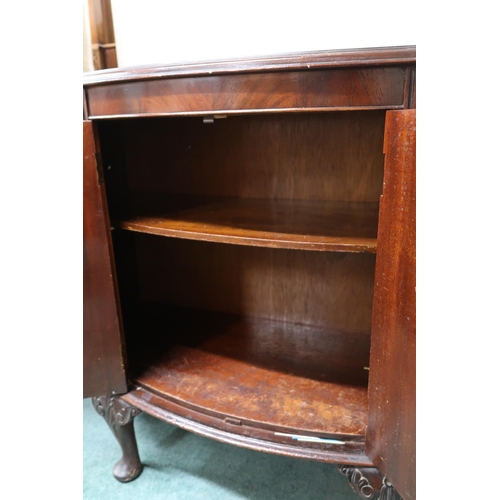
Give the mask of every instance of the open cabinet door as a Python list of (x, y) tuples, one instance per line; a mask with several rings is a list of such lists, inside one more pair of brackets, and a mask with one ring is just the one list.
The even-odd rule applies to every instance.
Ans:
[(83, 260), (83, 302), (83, 350), (84, 354), (83, 397), (90, 397), (127, 392), (124, 362), (124, 347), (122, 339), (121, 317), (116, 283), (110, 230), (105, 193), (97, 146), (92, 121), (83, 121), (83, 216)]
[(416, 110), (387, 111), (384, 142), (385, 162), (384, 185), (381, 199), (377, 249), (370, 362), (369, 397), (370, 404), (366, 446), (366, 454), (405, 500), (414, 500), (416, 496), (416, 473), (415, 466), (416, 444), (416, 370), (415, 351), (416, 321), (415, 311), (416, 299), (416, 218), (416, 172)]

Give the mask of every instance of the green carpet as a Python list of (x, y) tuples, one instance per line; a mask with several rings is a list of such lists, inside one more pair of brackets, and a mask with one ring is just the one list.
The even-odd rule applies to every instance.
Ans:
[(152, 500), (166, 499), (173, 500), (359, 500), (359, 496), (351, 490), (346, 478), (339, 473), (335, 465), (278, 456), (237, 447), (195, 435), (142, 413), (134, 421), (140, 456), (145, 467), (141, 475), (132, 483), (122, 484), (114, 479), (111, 472), (112, 467), (122, 454), (119, 446), (105, 422), (94, 410), (90, 399), (85, 399), (83, 404), (84, 440), (83, 478), (84, 500), (139, 500), (143, 499)]

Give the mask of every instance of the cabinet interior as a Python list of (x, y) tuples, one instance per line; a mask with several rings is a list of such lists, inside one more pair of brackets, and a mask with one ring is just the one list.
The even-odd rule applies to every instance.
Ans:
[(170, 117), (99, 121), (99, 135), (110, 215), (130, 378), (135, 383), (191, 411), (229, 420), (247, 432), (253, 428), (312, 436), (362, 438), (367, 423), (368, 405), (367, 387), (379, 200), (383, 181), (383, 139), (385, 110), (306, 113), (276, 113), (227, 116), (206, 124), (201, 117)]

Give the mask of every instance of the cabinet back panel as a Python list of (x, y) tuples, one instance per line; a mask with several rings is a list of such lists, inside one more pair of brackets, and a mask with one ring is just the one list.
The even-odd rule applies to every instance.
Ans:
[(371, 318), (374, 278), (375, 254), (356, 254), (260, 248), (234, 245), (190, 241), (140, 234), (135, 234), (135, 240), (141, 300), (165, 303), (314, 326), (369, 333), (371, 328)]
[(126, 167), (129, 187), (138, 204), (143, 193), (167, 193), (238, 197), (338, 201), (361, 201), (378, 202), (381, 194), (383, 175), (383, 135), (385, 111), (310, 113), (231, 116), (225, 119), (215, 119), (214, 123), (204, 124), (201, 117), (161, 118), (123, 121), (123, 142), (126, 146)]

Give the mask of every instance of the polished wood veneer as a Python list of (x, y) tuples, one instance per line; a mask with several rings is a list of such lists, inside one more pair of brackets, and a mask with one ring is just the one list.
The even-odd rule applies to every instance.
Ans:
[[(367, 448), (381, 471), (390, 475), (397, 490), (408, 499), (414, 498), (416, 487), (415, 466), (416, 430), (416, 249), (414, 244), (416, 237), (416, 171), (415, 166), (416, 144), (416, 110), (409, 110), (403, 113), (392, 113), (388, 115), (386, 126), (386, 140), (384, 146), (387, 169), (386, 182), (381, 203), (381, 214), (380, 235), (382, 250), (391, 254), (398, 263), (395, 267), (389, 261), (379, 260), (377, 264), (377, 279), (378, 285), (374, 299), (372, 356), (376, 361), (370, 378), (371, 398), (374, 409), (370, 415)], [(400, 463), (397, 457), (402, 452), (409, 457), (408, 463)], [(391, 443), (400, 442), (399, 450), (395, 450)], [(388, 459), (392, 464), (390, 473), (387, 464)], [(397, 380), (391, 376), (398, 372)], [(395, 351), (398, 356), (390, 356)]]
[(128, 388), (124, 379), (126, 361), (122, 351), (123, 339), (119, 306), (115, 301), (116, 283), (114, 276), (114, 256), (109, 243), (110, 231), (107, 215), (107, 202), (101, 175), (98, 170), (100, 159), (98, 142), (95, 140), (92, 121), (83, 121), (83, 196), (84, 200), (83, 221), (83, 352), (84, 378), (83, 393), (84, 397), (115, 391), (124, 392)]
[(411, 71), (416, 59), (416, 48), (409, 46), (393, 47), (367, 48), (315, 51), (246, 58), (197, 62), (189, 62), (166, 65), (152, 65), (121, 68), (96, 72), (85, 75), (85, 84), (86, 88), (103, 84), (124, 81), (136, 81), (163, 78), (174, 78), (182, 76), (201, 76), (242, 73), (279, 72), (295, 70), (320, 69), (343, 67), (370, 67), (400, 65), (407, 65)]
[(92, 119), (111, 117), (196, 115), (211, 113), (228, 114), (246, 112), (298, 111), (305, 110), (327, 111), (349, 109), (396, 109), (404, 107), (404, 85), (406, 73), (404, 68), (385, 68), (320, 70), (296, 72), (234, 75), (165, 80), (152, 80), (88, 88), (88, 96), (90, 101), (89, 114)]
[(378, 218), (378, 204), (357, 202), (332, 202), (223, 198), (209, 198), (175, 197), (171, 204), (167, 199), (163, 204), (173, 206), (156, 216), (137, 217), (120, 223), (121, 228), (138, 232), (188, 239), (265, 247), (327, 251), (368, 252), (375, 253)]

